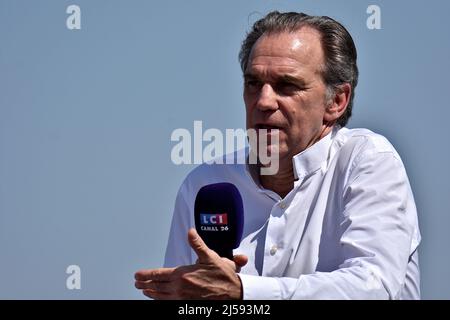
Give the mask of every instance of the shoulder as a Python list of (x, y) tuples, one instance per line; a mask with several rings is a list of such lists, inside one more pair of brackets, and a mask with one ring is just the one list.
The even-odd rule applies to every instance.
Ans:
[(404, 171), (404, 166), (400, 156), (387, 138), (380, 134), (375, 133), (367, 129), (357, 128), (359, 129), (352, 129), (342, 128), (337, 132), (332, 144), (331, 157), (335, 162), (337, 170), (348, 180), (353, 174), (357, 174), (363, 172), (378, 172), (383, 167), (388, 167), (392, 170)]
[(340, 155), (350, 154), (354, 160), (367, 156), (388, 153), (398, 160), (401, 160), (399, 155), (392, 144), (391, 144), (387, 138), (382, 135), (367, 129), (361, 128), (354, 129), (342, 128), (337, 133), (334, 141), (335, 147)]

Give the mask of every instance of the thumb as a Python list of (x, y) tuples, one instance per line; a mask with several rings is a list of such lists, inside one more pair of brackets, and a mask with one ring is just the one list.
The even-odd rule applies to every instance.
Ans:
[(196, 253), (198, 257), (198, 263), (207, 263), (211, 261), (211, 254), (213, 251), (209, 249), (197, 232), (194, 228), (190, 228), (188, 232), (188, 239), (189, 243), (192, 248)]
[(241, 255), (234, 255), (233, 258), (234, 263), (240, 268), (246, 265), (248, 261), (248, 257), (240, 254)]

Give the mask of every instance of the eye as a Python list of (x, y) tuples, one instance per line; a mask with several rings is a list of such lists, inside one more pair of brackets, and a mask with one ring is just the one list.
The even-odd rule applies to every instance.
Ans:
[(302, 89), (297, 85), (293, 83), (289, 82), (280, 82), (282, 83), (278, 83), (276, 87), (278, 92), (281, 94), (286, 95), (290, 95)]
[(260, 81), (253, 79), (248, 79), (246, 80), (245, 81), (245, 86), (247, 90), (251, 90), (255, 91), (260, 89), (262, 87), (262, 83)]

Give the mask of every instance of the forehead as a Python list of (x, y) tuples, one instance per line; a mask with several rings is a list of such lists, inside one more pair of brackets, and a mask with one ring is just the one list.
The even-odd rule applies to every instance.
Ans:
[(304, 27), (295, 32), (285, 32), (266, 34), (260, 37), (254, 45), (250, 54), (249, 61), (246, 72), (259, 73), (266, 73), (295, 74), (304, 75), (320, 73), (324, 62), (324, 54), (322, 49), (320, 33), (316, 30), (309, 27)]

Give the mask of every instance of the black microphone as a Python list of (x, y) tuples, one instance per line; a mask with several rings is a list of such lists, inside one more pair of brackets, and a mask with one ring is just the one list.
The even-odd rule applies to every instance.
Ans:
[(242, 237), (244, 221), (243, 206), (242, 198), (237, 188), (232, 183), (217, 183), (204, 186), (199, 191), (196, 197), (195, 204), (195, 225), (198, 233), (209, 248), (215, 251), (222, 257), (233, 259), (233, 254), (232, 250), (238, 247)]

